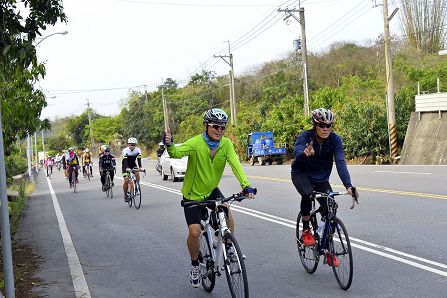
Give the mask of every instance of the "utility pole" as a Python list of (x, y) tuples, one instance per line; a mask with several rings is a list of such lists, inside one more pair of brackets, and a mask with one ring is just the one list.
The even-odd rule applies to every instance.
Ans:
[(32, 150), (31, 139), (29, 133), (27, 133), (27, 151), (28, 169), (28, 174), (30, 178), (32, 175)]
[[(235, 98), (235, 92), (234, 73), (233, 60), (233, 56), (231, 52), (230, 42), (228, 39), (228, 47), (229, 51), (228, 55), (214, 55), (215, 58), (220, 58), (226, 62), (230, 67), (229, 76), (229, 90), (230, 100), (230, 121), (233, 126), (237, 126), (237, 112)], [(229, 58), (229, 61), (228, 61), (224, 58)]]
[(37, 132), (35, 132), (34, 135), (35, 150), (36, 156), (36, 162), (35, 167), (36, 165), (36, 172), (38, 168), (39, 159), (38, 156), (37, 141)]
[(394, 82), (393, 78), (392, 57), (390, 39), (389, 23), (397, 11), (396, 8), (391, 15), (392, 16), (388, 16), (388, 0), (383, 0), (384, 27), (384, 40), (385, 46), (386, 68), (387, 99), (388, 128), (389, 132), (390, 148), (390, 156), (394, 161), (397, 156), (397, 130), (395, 114), (394, 95)]
[(44, 131), (43, 128), (41, 132), (42, 138), (42, 144), (44, 159), (46, 156), (45, 148), (44, 135)]
[(86, 99), (87, 103), (87, 107), (88, 117), (89, 129), (91, 141), (91, 147), (93, 147), (93, 137), (91, 123), (91, 112), (89, 100), (88, 98)]
[(166, 132), (169, 128), (169, 121), (168, 117), (167, 104), (166, 100), (164, 96), (164, 82), (162, 78), (161, 92), (162, 94), (162, 104), (163, 108), (164, 122), (165, 130)]
[(1, 104), (0, 106), (0, 191), (1, 199), (0, 197), (1, 207), (0, 213), (1, 215), (1, 241), (3, 265), (4, 280), (5, 289), (7, 298), (14, 298), (15, 296), (14, 278), (11, 241), (10, 228), (7, 192), (6, 176), (3, 137), (2, 121)]
[[(309, 97), (308, 82), (307, 59), (307, 45), (306, 41), (305, 22), (304, 8), (300, 6), (299, 10), (293, 9), (278, 9), (278, 12), (285, 12), (285, 16), (284, 20), (286, 20), (290, 17), (292, 17), (301, 24), (301, 47), (302, 45), (301, 53), (302, 57), (303, 75), (303, 83), (304, 105), (304, 113), (307, 117), (310, 114), (309, 109)], [(292, 12), (299, 12), (299, 19)]]

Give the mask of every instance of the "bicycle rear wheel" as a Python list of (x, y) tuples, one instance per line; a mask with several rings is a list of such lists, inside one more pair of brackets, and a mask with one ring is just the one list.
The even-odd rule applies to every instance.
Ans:
[(248, 284), (247, 274), (243, 257), (239, 246), (234, 235), (228, 232), (224, 236), (223, 243), (224, 241), (224, 265), (228, 284), (230, 291), (232, 297), (249, 297), (249, 293)]
[(133, 193), (133, 197), (134, 205), (136, 209), (139, 209), (141, 205), (141, 190), (140, 185), (138, 181), (136, 181), (134, 186)]
[(212, 256), (211, 249), (208, 238), (206, 232), (201, 234), (200, 239), (199, 263), (202, 280), (202, 286), (206, 292), (211, 292), (214, 288), (215, 284), (215, 280), (214, 263)]
[[(300, 224), (302, 224), (302, 217), (300, 212), (297, 217), (296, 228), (296, 237), (298, 252), (301, 262), (304, 268), (309, 274), (313, 274), (316, 270), (318, 266), (319, 260), (319, 249), (318, 242), (313, 246), (304, 246), (302, 239), (302, 228), (300, 228)], [(310, 224), (310, 228), (313, 235), (313, 224)], [(310, 222), (316, 219), (313, 215)]]
[(329, 249), (330, 253), (338, 259), (338, 266), (336, 266), (336, 262), (332, 261), (332, 268), (336, 279), (338, 284), (343, 290), (347, 290), (351, 286), (353, 275), (353, 262), (352, 251), (348, 234), (346, 229), (342, 221), (336, 217), (331, 221), (332, 233), (329, 243)]

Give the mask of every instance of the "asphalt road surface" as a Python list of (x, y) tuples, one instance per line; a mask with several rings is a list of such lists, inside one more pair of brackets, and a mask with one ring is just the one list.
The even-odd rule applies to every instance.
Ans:
[[(235, 235), (245, 256), (251, 297), (447, 297), (447, 223), (446, 219), (447, 201), (447, 166), (349, 166), (353, 184), (359, 188), (360, 204), (350, 211), (350, 197), (338, 197), (339, 204), (338, 215), (345, 223), (353, 245), (354, 273), (352, 287), (347, 291), (340, 290), (330, 267), (321, 263), (316, 272), (311, 275), (305, 272), (298, 257), (294, 233), (296, 217), (299, 210), (299, 196), (290, 180), (290, 165), (255, 166), (243, 165), (252, 185), (258, 189), (257, 199), (233, 204), (232, 208), (236, 223)], [(155, 161), (144, 160), (143, 164), (148, 173), (142, 180), (142, 204), (140, 209), (130, 208), (123, 200), (121, 174), (116, 175), (113, 199), (108, 199), (101, 190), (97, 165), (92, 180), (88, 181), (80, 176), (77, 194), (71, 191), (61, 172), (56, 171), (48, 180), (40, 173), (37, 192), (31, 201), (18, 237), (32, 244), (45, 260), (40, 276), (47, 282), (45, 286), (37, 288), (35, 292), (52, 297), (230, 297), (225, 275), (218, 277), (213, 293), (207, 293), (201, 288), (195, 289), (190, 286), (188, 277), (190, 261), (186, 245), (187, 228), (180, 203), (182, 182), (164, 181), (155, 169)], [(227, 195), (241, 191), (237, 181), (228, 166), (219, 188)], [(335, 190), (342, 191), (335, 167), (330, 180)]]

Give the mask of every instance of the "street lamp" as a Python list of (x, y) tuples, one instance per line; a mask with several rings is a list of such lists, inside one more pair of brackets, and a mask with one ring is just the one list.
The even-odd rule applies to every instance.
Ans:
[[(27, 153), (28, 161), (28, 174), (30, 178), (32, 174), (31, 168), (32, 166), (31, 158), (32, 160), (32, 143), (29, 134), (27, 136), (27, 143), (28, 147), (27, 149), (28, 155)], [(64, 35), (68, 34), (68, 31), (62, 31), (60, 32), (56, 32), (48, 35), (40, 39), (35, 45), (35, 47), (36, 47), (46, 39), (52, 36), (57, 35)], [(36, 156), (37, 154), (37, 148), (36, 150)], [(36, 171), (37, 169), (37, 164), (36, 166)]]
[(68, 31), (63, 31), (61, 32), (57, 32), (50, 34), (47, 36), (46, 36), (39, 40), (40, 41), (36, 43), (35, 47), (36, 47), (42, 42), (49, 37), (53, 36), (54, 35), (64, 35), (68, 34)]

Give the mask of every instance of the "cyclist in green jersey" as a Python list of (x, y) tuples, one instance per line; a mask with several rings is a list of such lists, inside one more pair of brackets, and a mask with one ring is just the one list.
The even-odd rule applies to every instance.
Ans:
[[(226, 162), (230, 165), (244, 192), (250, 199), (254, 199), (254, 192), (249, 183), (240, 163), (239, 158), (230, 139), (223, 137), (228, 119), (227, 113), (220, 109), (211, 109), (205, 112), (203, 121), (205, 130), (202, 134), (192, 137), (179, 146), (173, 146), (172, 137), (169, 128), (166, 131), (163, 141), (167, 146), (167, 150), (171, 158), (180, 158), (184, 156), (188, 156), (188, 160), (187, 167), (182, 188), (183, 200), (188, 202), (189, 200), (196, 201), (224, 197), (218, 187), (218, 185), (222, 177)], [(190, 280), (193, 287), (199, 287), (201, 283), (198, 258), (199, 250), (199, 238), (201, 231), (200, 223), (203, 210), (204, 207), (198, 206), (184, 207), (184, 212), (189, 232), (187, 239), (187, 245), (191, 257)], [(228, 226), (234, 233), (234, 220), (228, 207)]]

